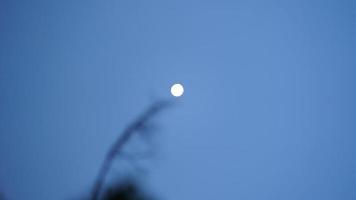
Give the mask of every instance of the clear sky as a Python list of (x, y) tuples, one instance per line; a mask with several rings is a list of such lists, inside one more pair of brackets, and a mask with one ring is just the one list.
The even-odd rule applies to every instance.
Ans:
[(198, 1), (194, 0), (160, 1), (134, 0), (32, 1), (0, 0), (0, 190), (11, 200), (33, 199), (37, 200), (66, 199), (80, 195), (89, 190), (107, 149), (125, 126), (153, 101), (162, 98), (170, 98), (169, 87), (177, 81), (185, 85), (185, 92), (176, 106), (155, 120), (160, 132), (157, 136), (159, 154), (148, 170), (145, 180), (155, 194), (165, 200), (226, 199), (260, 200), (264, 199), (279, 200), (356, 200), (356, 78), (356, 3), (352, 0), (302, 0), (292, 1), (234, 0)]

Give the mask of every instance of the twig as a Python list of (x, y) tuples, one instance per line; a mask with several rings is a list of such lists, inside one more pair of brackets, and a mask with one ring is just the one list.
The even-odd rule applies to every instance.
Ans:
[(153, 103), (143, 114), (125, 129), (121, 135), (113, 145), (108, 152), (104, 161), (103, 162), (92, 189), (91, 200), (98, 200), (100, 196), (106, 177), (111, 167), (113, 162), (117, 156), (119, 156), (123, 147), (132, 136), (134, 133), (139, 131), (145, 128), (146, 123), (155, 115), (172, 104), (170, 101), (159, 101)]

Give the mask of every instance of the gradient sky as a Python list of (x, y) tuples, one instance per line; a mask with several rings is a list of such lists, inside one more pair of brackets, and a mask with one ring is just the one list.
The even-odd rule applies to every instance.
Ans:
[(159, 154), (144, 177), (151, 191), (164, 200), (230, 199), (257, 200), (265, 199), (278, 200), (356, 200), (356, 77), (356, 3), (352, 0), (309, 0), (287, 1), (239, 0), (199, 1), (194, 0), (160, 1), (135, 0), (73, 1), (30, 1), (0, 0), (0, 190), (11, 200), (32, 199), (37, 200), (66, 199), (80, 195), (89, 190), (107, 149), (125, 126), (153, 101), (162, 98), (170, 98), (169, 87), (176, 82), (183, 83), (186, 91), (176, 107), (160, 116), (155, 122), (160, 128), (157, 136)]

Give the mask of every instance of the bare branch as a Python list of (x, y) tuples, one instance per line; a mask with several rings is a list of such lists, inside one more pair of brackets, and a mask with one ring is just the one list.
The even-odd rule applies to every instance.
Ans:
[(127, 127), (116, 141), (112, 146), (108, 152), (104, 161), (103, 162), (92, 189), (91, 200), (98, 200), (100, 196), (106, 177), (110, 169), (115, 158), (121, 155), (122, 150), (125, 145), (134, 133), (144, 132), (147, 127), (147, 122), (151, 119), (157, 114), (164, 109), (173, 104), (169, 101), (158, 101), (151, 104), (145, 112), (140, 116), (131, 124)]

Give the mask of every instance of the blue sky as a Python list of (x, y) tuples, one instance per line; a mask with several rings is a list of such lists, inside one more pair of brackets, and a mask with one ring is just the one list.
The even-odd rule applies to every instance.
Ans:
[(255, 200), (259, 199), (352, 200), (356, 198), (356, 146), (355, 104), (356, 46), (356, 3), (350, 0), (254, 1), (128, 1), (124, 0), (94, 1), (12, 1), (0, 0), (0, 190), (10, 199), (65, 199), (78, 196), (89, 190), (107, 149), (125, 126), (153, 101), (162, 98), (170, 98), (169, 89), (174, 82), (183, 82), (186, 91), (176, 107), (160, 116), (155, 121), (159, 128), (157, 139), (159, 154), (147, 168), (149, 172), (144, 179), (150, 189), (158, 196), (166, 200), (221, 199), (234, 199)]

